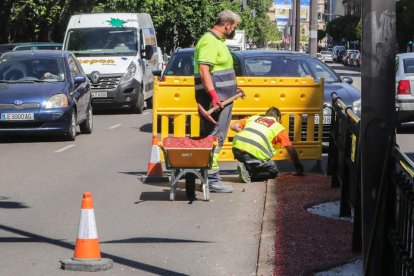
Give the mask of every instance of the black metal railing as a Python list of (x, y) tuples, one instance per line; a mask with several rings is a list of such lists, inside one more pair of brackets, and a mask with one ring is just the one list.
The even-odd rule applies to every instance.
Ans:
[(387, 220), (387, 235), (386, 246), (392, 250), (392, 255), (385, 260), (386, 266), (390, 268), (390, 272), (394, 275), (414, 275), (414, 212), (414, 164), (396, 145), (392, 150), (391, 158), (393, 167), (387, 187), (387, 196), (383, 198), (388, 203), (386, 209), (391, 211)]
[(362, 248), (361, 215), (360, 162), (359, 137), (360, 120), (350, 107), (346, 106), (336, 94), (332, 93), (331, 131), (330, 136), (328, 160), (328, 174), (333, 176), (331, 182), (332, 187), (341, 187), (340, 216), (351, 216), (352, 209), (354, 211), (353, 235), (352, 242), (352, 250), (356, 252), (360, 252)]
[[(390, 134), (389, 144), (386, 149), (387, 153), (384, 163), (384, 170), (379, 185), (375, 215), (370, 237), (364, 237), (369, 241), (369, 247), (364, 249), (364, 275), (371, 275), (372, 266), (382, 266), (382, 275), (414, 275), (414, 163), (400, 149)], [(350, 107), (346, 106), (336, 94), (332, 92), (332, 111), (330, 141), (328, 160), (328, 174), (332, 176), (332, 186), (341, 188), (340, 216), (350, 216), (353, 210), (354, 219), (352, 245), (352, 250), (359, 253), (362, 249), (362, 228), (366, 226), (362, 220), (361, 199), (361, 169), (359, 139), (360, 125), (360, 120)]]

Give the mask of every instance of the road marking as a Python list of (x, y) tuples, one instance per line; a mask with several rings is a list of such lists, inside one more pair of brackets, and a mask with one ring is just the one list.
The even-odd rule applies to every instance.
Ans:
[(151, 110), (145, 110), (142, 114), (144, 115), (151, 114)]
[(118, 127), (122, 126), (122, 124), (118, 124), (114, 125), (108, 128), (110, 129), (114, 129)]
[(55, 153), (59, 153), (67, 150), (70, 148), (75, 147), (75, 145), (70, 145), (66, 146), (60, 149), (55, 151)]

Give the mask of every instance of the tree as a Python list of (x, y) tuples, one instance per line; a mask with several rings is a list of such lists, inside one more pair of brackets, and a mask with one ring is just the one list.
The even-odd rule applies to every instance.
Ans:
[(326, 36), (326, 32), (323, 30), (317, 30), (317, 38), (318, 42), (319, 42), (325, 38)]
[(347, 15), (345, 16), (339, 17), (329, 22), (326, 27), (326, 33), (330, 35), (335, 41), (340, 41), (344, 39), (348, 41), (353, 41), (357, 40), (357, 35), (356, 28), (358, 24), (360, 18), (354, 15)]
[(10, 42), (49, 41), (62, 42), (70, 17), (75, 14), (102, 12), (146, 12), (151, 14), (157, 34), (158, 44), (170, 51), (178, 46), (183, 47), (193, 46), (201, 35), (211, 27), (217, 14), (222, 10), (229, 9), (239, 14), (242, 20), (239, 25), (239, 29), (244, 29), (248, 38), (258, 45), (264, 45), (273, 35), (274, 27), (267, 14), (273, 0), (250, 0), (243, 11), (238, 1), (198, 0), (73, 0), (3, 0), (3, 6), (0, 12), (0, 42), (5, 43)]
[(396, 24), (397, 32), (397, 40), (398, 44), (399, 52), (406, 52), (407, 46), (408, 41), (412, 41), (414, 34), (414, 26), (412, 23), (412, 18), (414, 18), (414, 2), (409, 0), (401, 0), (396, 3), (396, 12), (397, 20)]

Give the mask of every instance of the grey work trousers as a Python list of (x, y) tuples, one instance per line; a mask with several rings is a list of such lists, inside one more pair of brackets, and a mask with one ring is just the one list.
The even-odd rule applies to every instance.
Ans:
[[(216, 148), (214, 153), (213, 166), (212, 170), (209, 171), (208, 179), (210, 184), (220, 181), (219, 167), (217, 162), (218, 156), (225, 139), (227, 135), (231, 119), (232, 114), (232, 110), (233, 104), (230, 104), (210, 115), (216, 120), (217, 124), (212, 123), (201, 114), (199, 112), (200, 122), (200, 137), (213, 136), (218, 136), (218, 145)], [(208, 101), (198, 101), (207, 111), (211, 106), (211, 99), (208, 99)]]

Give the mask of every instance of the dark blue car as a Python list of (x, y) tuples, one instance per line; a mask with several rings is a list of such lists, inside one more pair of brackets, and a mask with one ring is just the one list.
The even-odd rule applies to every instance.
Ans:
[(90, 83), (77, 60), (71, 52), (52, 50), (43, 50), (41, 51), (21, 51), (5, 53), (0, 59), (0, 134), (41, 134), (45, 133), (62, 134), (66, 140), (72, 141), (76, 140), (77, 128), (79, 124), (81, 133), (89, 134), (92, 132), (93, 124)]

